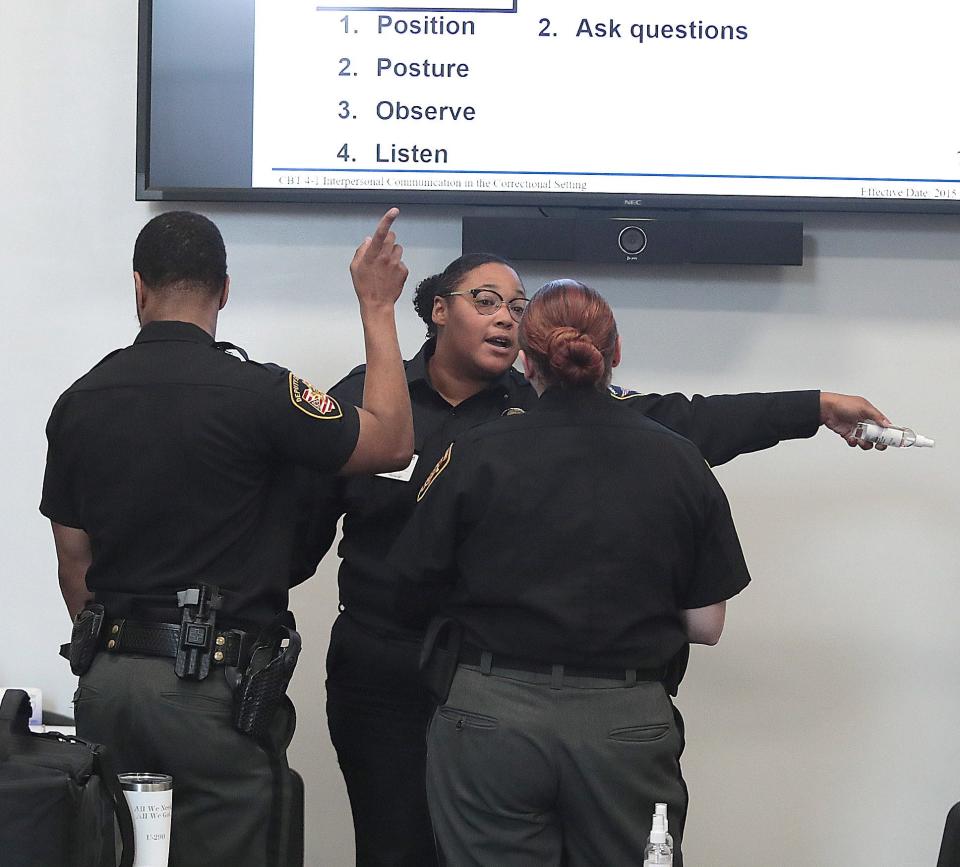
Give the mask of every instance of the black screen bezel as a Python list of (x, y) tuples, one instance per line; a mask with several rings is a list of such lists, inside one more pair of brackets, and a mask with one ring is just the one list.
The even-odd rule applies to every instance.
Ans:
[(654, 210), (815, 213), (820, 212), (942, 214), (960, 214), (960, 200), (916, 200), (901, 198), (839, 198), (835, 197), (678, 194), (520, 192), (502, 191), (285, 189), (281, 188), (197, 186), (188, 187), (151, 184), (151, 151), (150, 120), (153, 109), (152, 62), (153, 0), (139, 0), (139, 25), (136, 145), (136, 201), (263, 203), (421, 205), (555, 208), (560, 207), (633, 213)]

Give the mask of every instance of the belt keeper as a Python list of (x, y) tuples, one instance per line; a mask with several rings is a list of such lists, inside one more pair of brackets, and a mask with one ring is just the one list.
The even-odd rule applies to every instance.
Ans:
[(625, 672), (625, 687), (633, 687), (637, 685), (637, 673), (636, 669), (627, 669)]
[(120, 642), (122, 636), (125, 619), (113, 620), (104, 631), (106, 639), (107, 639), (105, 649), (109, 651), (114, 651)]
[(562, 664), (555, 664), (551, 666), (551, 689), (561, 689), (563, 685), (564, 667)]
[(493, 656), (491, 651), (487, 650), (481, 651), (480, 664), (480, 672), (484, 675), (490, 675), (492, 671), (492, 660)]

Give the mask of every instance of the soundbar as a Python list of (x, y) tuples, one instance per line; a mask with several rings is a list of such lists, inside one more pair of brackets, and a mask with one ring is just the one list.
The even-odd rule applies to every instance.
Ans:
[(803, 261), (803, 222), (792, 220), (724, 220), (626, 217), (622, 218), (464, 217), (462, 221), (462, 252), (493, 252), (511, 260), (533, 260), (641, 264), (684, 263), (695, 264), (801, 265)]

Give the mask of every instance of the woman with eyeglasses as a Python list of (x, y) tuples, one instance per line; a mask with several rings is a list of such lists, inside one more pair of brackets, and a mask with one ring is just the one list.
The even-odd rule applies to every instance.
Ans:
[[(339, 518), (343, 517), (339, 575), (340, 613), (333, 627), (327, 659), (327, 711), (330, 734), (348, 790), (355, 828), (357, 864), (363, 867), (428, 867), (436, 862), (424, 788), (425, 732), (434, 704), (419, 679), (418, 666), (422, 632), (401, 623), (394, 608), (398, 578), (385, 557), (415, 507), (417, 492), (450, 442), (479, 423), (531, 409), (537, 402), (536, 392), (516, 368), (518, 325), (527, 298), (520, 278), (509, 262), (490, 254), (467, 254), (451, 262), (443, 272), (424, 279), (415, 290), (414, 306), (427, 327), (427, 340), (406, 366), (415, 427), (415, 456), (407, 470), (380, 476), (331, 480), (302, 473), (303, 499), (298, 537), (301, 547), (290, 578), (293, 585), (311, 576), (335, 537)], [(824, 421), (836, 431), (851, 430), (859, 418), (884, 418), (866, 400), (814, 391), (687, 398), (682, 395), (642, 394), (612, 387), (608, 400), (654, 419), (695, 442), (712, 466), (785, 439), (811, 436)], [(364, 367), (358, 367), (328, 392), (339, 400), (358, 402), (364, 389)]]
[(446, 647), (459, 661), (446, 698), (433, 715), (427, 738), (427, 795), (439, 848), (447, 864), (507, 867), (641, 864), (655, 802), (666, 802), (678, 865), (687, 799), (679, 762), (684, 737), (668, 694), (671, 661), (691, 643), (716, 644), (723, 629), (726, 602), (750, 581), (724, 493), (695, 445), (608, 395), (612, 369), (620, 362), (621, 345), (613, 315), (603, 297), (580, 282), (565, 280), (547, 284), (531, 300), (517, 330), (524, 369), (540, 399), (526, 414), (502, 418), (468, 431), (450, 445), (418, 493), (419, 504), (388, 558), (402, 579), (397, 602), (418, 627), (437, 612), (463, 636)]

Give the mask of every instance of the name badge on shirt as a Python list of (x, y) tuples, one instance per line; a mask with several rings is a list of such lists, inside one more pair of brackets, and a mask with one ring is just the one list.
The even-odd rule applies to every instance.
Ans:
[(411, 478), (419, 456), (414, 453), (408, 466), (402, 470), (375, 474), (381, 477), (398, 480), (405, 482), (409, 482)]

